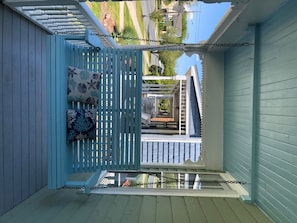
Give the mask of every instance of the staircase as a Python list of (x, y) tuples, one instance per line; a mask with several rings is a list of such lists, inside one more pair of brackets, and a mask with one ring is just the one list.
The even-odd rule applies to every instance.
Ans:
[(186, 91), (187, 81), (185, 80), (180, 80), (180, 104), (179, 108), (180, 112), (179, 123), (179, 134), (186, 134), (186, 121), (187, 115), (186, 98)]

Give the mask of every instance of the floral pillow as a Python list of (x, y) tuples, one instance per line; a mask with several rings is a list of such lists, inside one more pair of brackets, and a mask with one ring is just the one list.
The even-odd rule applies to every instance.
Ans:
[(101, 74), (88, 71), (69, 66), (68, 69), (68, 86), (67, 95), (68, 101), (76, 101), (89, 104), (97, 105), (98, 103), (99, 90), (101, 79)]
[(78, 140), (89, 139), (96, 139), (96, 109), (68, 109), (67, 112), (67, 141), (70, 142)]

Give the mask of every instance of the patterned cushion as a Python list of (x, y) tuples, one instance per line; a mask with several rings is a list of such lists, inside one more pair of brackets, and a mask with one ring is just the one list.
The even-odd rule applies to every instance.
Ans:
[(96, 109), (68, 109), (67, 112), (67, 138), (68, 142), (85, 139), (96, 139)]
[(95, 73), (69, 66), (68, 69), (68, 91), (67, 93), (68, 97), (68, 101), (76, 101), (89, 104), (97, 105), (98, 101), (99, 90), (101, 79), (101, 74)]

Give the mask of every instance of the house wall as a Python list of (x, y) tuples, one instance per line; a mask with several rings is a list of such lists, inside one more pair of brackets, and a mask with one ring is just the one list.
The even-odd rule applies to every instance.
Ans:
[(196, 91), (193, 80), (193, 77), (190, 77), (190, 81), (189, 86), (190, 84), (189, 92), (190, 90), (189, 97), (189, 106), (190, 126), (189, 125), (190, 132), (189, 130), (190, 136), (201, 137), (201, 117), (199, 112), (199, 108), (197, 96)]
[[(243, 178), (252, 183), (250, 189), (252, 200), (261, 208), (276, 222), (296, 222), (297, 218), (297, 173), (297, 71), (296, 55), (297, 43), (297, 16), (296, 12), (297, 2), (292, 0), (281, 8), (271, 17), (261, 24), (255, 29), (254, 67), (247, 71), (250, 54), (246, 50), (246, 48), (232, 49), (226, 53), (225, 66), (225, 98), (224, 131), (228, 132), (224, 136), (225, 168), (241, 180)], [(246, 88), (247, 95), (241, 97), (238, 92), (243, 92)], [(252, 106), (252, 110), (245, 106)], [(247, 115), (252, 112), (252, 116)]]
[(0, 215), (12, 208), (47, 184), (47, 162), (46, 139), (46, 99), (45, 83), (46, 65), (45, 51), (46, 45), (45, 40), (47, 33), (38, 28), (30, 22), (0, 3), (0, 108)]
[[(253, 124), (252, 120), (253, 104), (253, 85), (252, 83), (254, 71), (254, 46), (252, 45), (247, 47), (236, 47), (228, 51), (225, 55), (225, 72), (224, 83), (225, 87), (224, 94), (224, 169), (228, 170), (237, 180), (247, 182), (244, 186), (247, 191), (251, 193), (251, 172), (252, 150), (252, 139)], [(254, 31), (250, 30), (247, 36), (241, 42), (253, 42)]]

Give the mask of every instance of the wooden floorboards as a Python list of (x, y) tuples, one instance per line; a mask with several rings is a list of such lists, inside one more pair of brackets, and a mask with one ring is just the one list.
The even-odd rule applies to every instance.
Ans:
[(22, 203), (4, 215), (0, 217), (0, 223), (33, 223), (37, 222), (50, 223), (79, 223), (112, 222), (116, 223), (120, 222), (139, 223), (200, 223), (215, 223), (224, 222), (228, 223), (237, 222), (256, 222), (267, 223), (271, 222), (256, 206), (245, 204), (240, 199), (232, 198), (221, 198), (178, 196), (136, 195), (115, 195), (93, 194), (89, 195), (78, 193), (78, 190), (61, 189), (59, 190), (49, 190), (44, 188)]

